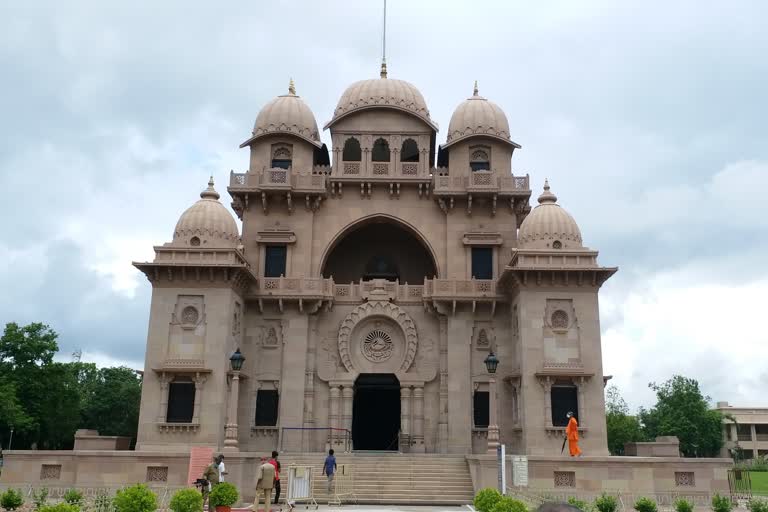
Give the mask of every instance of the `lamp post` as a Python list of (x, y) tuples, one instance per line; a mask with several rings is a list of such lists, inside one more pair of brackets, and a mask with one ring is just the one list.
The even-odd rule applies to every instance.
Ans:
[(12, 447), (12, 442), (13, 438), (14, 428), (12, 425), (10, 428), (10, 437), (8, 446), (8, 450), (10, 451)]
[(245, 358), (241, 353), (239, 348), (229, 357), (232, 377), (229, 401), (228, 421), (225, 427), (225, 433), (224, 450), (238, 450), (238, 435), (237, 412), (239, 392), (239, 375)]
[(492, 350), (484, 360), (487, 370), (490, 375), (489, 384), (489, 396), (490, 400), (489, 407), (489, 422), (487, 440), (487, 454), (496, 455), (500, 440), (497, 416), (497, 408), (496, 385), (495, 374), (500, 360), (496, 356)]

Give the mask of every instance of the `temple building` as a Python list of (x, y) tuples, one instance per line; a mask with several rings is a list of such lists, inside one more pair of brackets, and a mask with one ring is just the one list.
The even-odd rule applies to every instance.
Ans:
[[(171, 242), (156, 247), (153, 262), (135, 263), (153, 286), (137, 450), (172, 451), (195, 445), (243, 451), (319, 452), (328, 449), (460, 454), (486, 453), (502, 441), (510, 453), (559, 455), (569, 410), (578, 417), (585, 453), (607, 455), (598, 295), (601, 286), (617, 269), (598, 266), (597, 251), (585, 247), (580, 230), (543, 178), (533, 181), (512, 167), (516, 144), (504, 111), (475, 88), (454, 110), (443, 144), (422, 92), (409, 82), (388, 78), (384, 67), (379, 78), (354, 82), (342, 94), (325, 130), (330, 131), (331, 150), (322, 143), (315, 115), (291, 84), (286, 92), (260, 108), (251, 135), (240, 145), (250, 152), (247, 172), (230, 174), (227, 190), (243, 231), (223, 204), (212, 179), (195, 203), (179, 217)], [(229, 357), (238, 349), (245, 363), (234, 371)], [(495, 374), (486, 363), (498, 359)]]

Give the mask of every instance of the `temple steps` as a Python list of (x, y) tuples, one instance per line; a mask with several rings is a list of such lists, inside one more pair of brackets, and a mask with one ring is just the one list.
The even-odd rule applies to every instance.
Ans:
[[(354, 497), (358, 503), (371, 504), (456, 505), (471, 503), (474, 494), (472, 481), (467, 463), (464, 456), (434, 454), (418, 454), (341, 453), (337, 455), (337, 465), (350, 465), (353, 472), (353, 489)], [(285, 471), (290, 464), (311, 466), (313, 473), (313, 491), (315, 499), (321, 503), (327, 503), (326, 480), (322, 475), (322, 463), (326, 454), (287, 454), (280, 457)], [(347, 497), (342, 497), (342, 501), (352, 501)]]

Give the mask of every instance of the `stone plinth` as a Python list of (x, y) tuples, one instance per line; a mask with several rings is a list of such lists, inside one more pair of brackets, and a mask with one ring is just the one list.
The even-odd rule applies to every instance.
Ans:
[(641, 442), (625, 443), (625, 447), (624, 452), (626, 456), (651, 457), (680, 457), (679, 444), (679, 439), (675, 436), (662, 436), (656, 438), (655, 442)]
[(76, 431), (74, 438), (74, 450), (78, 451), (83, 450), (105, 450), (109, 451), (122, 450), (130, 450), (131, 437), (113, 436), (101, 436), (98, 431), (94, 430), (81, 429)]

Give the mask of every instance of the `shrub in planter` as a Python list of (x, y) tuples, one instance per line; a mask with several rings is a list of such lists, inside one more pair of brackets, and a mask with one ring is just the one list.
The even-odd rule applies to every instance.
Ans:
[(653, 500), (646, 497), (640, 497), (634, 505), (634, 509), (639, 512), (657, 512), (657, 504)]
[(81, 507), (83, 503), (83, 496), (82, 492), (81, 492), (76, 489), (70, 489), (63, 495), (63, 499), (67, 504), (74, 505)]
[(209, 497), (209, 507), (215, 507), (218, 512), (229, 512), (231, 508), (239, 499), (239, 494), (237, 488), (232, 484), (228, 482), (223, 482), (214, 486)]
[(170, 502), (169, 507), (173, 512), (202, 512), (203, 508), (203, 498), (201, 493), (197, 489), (187, 488), (178, 491), (174, 494)]
[(62, 502), (55, 505), (44, 506), (39, 509), (39, 512), (80, 512), (80, 508), (78, 506), (69, 504), (65, 502)]
[(722, 496), (717, 493), (712, 497), (711, 506), (713, 512), (730, 512), (733, 508), (733, 503), (729, 497)]
[(473, 503), (475, 509), (480, 512), (491, 512), (492, 508), (501, 500), (502, 496), (498, 490), (493, 488), (486, 488), (479, 491), (474, 498)]
[(768, 503), (765, 499), (757, 498), (753, 498), (748, 501), (747, 507), (750, 512), (768, 512)]
[(676, 512), (693, 512), (694, 507), (692, 502), (689, 501), (684, 498), (677, 498), (674, 503), (674, 508)]
[(4, 509), (9, 511), (13, 511), (21, 507), (24, 502), (23, 497), (20, 491), (12, 489), (8, 489), (8, 490), (0, 495), (0, 506)]
[(49, 493), (48, 489), (44, 487), (37, 491), (33, 491), (32, 496), (33, 502), (36, 510), (40, 509), (46, 505), (47, 499)]
[(594, 503), (594, 507), (600, 512), (615, 512), (618, 507), (617, 497), (603, 493), (601, 496), (596, 499)]
[(527, 506), (522, 501), (516, 500), (507, 496), (502, 496), (498, 502), (492, 507), (491, 512), (528, 512)]
[(582, 511), (583, 512), (591, 512), (591, 508), (586, 501), (580, 500), (574, 497), (569, 497), (567, 501), (569, 505), (573, 506)]
[(116, 512), (154, 512), (157, 508), (157, 495), (144, 484), (136, 484), (136, 485), (119, 490), (116, 495), (113, 501), (114, 508)]

